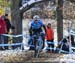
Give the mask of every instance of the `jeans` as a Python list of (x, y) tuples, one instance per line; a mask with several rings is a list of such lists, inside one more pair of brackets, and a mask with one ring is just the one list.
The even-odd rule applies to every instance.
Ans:
[[(0, 33), (0, 45), (3, 44), (4, 40), (4, 38)], [(2, 48), (2, 46), (0, 46), (0, 51)]]
[[(8, 44), (8, 39), (9, 37), (8, 36), (4, 36), (4, 44)], [(8, 49), (8, 46), (4, 46), (5, 49)]]
[[(49, 47), (54, 48), (54, 44), (53, 40), (54, 39), (51, 40), (47, 40), (47, 42), (49, 42), (53, 43), (53, 44), (48, 44), (48, 48), (51, 48)], [(51, 51), (51, 49), (46, 49), (49, 51)], [(52, 52), (54, 52), (54, 49), (52, 49)]]

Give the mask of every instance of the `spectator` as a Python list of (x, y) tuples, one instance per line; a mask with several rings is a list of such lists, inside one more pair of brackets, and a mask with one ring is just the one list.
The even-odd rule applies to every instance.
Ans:
[[(4, 20), (6, 24), (7, 29), (7, 33), (5, 34), (9, 34), (10, 29), (14, 29), (15, 27), (11, 25), (10, 20), (8, 18), (8, 14), (5, 14), (4, 19)], [(4, 39), (4, 44), (7, 44), (8, 42), (8, 37), (6, 35)], [(5, 49), (8, 49), (7, 45), (6, 47), (5, 45)]]
[(7, 34), (8, 34), (10, 29), (14, 29), (15, 27), (11, 25), (10, 20), (8, 18), (8, 14), (5, 14), (4, 20), (5, 20), (7, 28)]
[[(54, 42), (53, 42), (54, 40), (54, 32), (52, 28), (51, 29), (51, 24), (49, 23), (47, 24), (46, 33), (46, 42), (47, 40), (48, 47), (48, 48), (52, 47), (50, 48), (54, 48), (54, 44)], [(47, 49), (49, 53), (51, 50), (50, 49)], [(49, 42), (51, 42), (52, 44), (48, 43)], [(54, 50), (52, 49), (52, 53)]]
[[(1, 34), (3, 34), (7, 33), (7, 30), (5, 21), (0, 17), (0, 45), (1, 43), (2, 45), (3, 37)], [(1, 46), (0, 49), (3, 49)]]
[[(71, 46), (75, 47), (74, 36), (73, 35), (69, 35), (69, 32), (66, 31), (65, 38), (63, 39), (61, 44), (60, 45), (61, 47), (62, 43), (64, 43), (62, 47), (62, 50), (69, 52), (69, 48), (70, 42), (71, 40)], [(73, 51), (75, 51), (74, 49)], [(67, 34), (67, 35), (66, 36), (66, 34)]]

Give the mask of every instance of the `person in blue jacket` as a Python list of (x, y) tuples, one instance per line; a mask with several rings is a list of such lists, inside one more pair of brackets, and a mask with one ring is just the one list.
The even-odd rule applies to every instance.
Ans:
[[(45, 26), (43, 22), (38, 15), (34, 15), (36, 16), (33, 16), (33, 20), (31, 22), (29, 32), (31, 37), (34, 35), (39, 36), (37, 35), (44, 31), (45, 33), (46, 29)], [(44, 48), (44, 37), (45, 39), (44, 34), (43, 32), (42, 37), (43, 43), (43, 47), (41, 48)], [(33, 42), (34, 47), (36, 44), (36, 42)]]

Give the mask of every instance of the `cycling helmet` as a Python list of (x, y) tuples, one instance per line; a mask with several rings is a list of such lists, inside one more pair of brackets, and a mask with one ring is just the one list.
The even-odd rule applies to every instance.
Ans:
[(37, 19), (41, 18), (37, 15), (33, 16), (33, 20), (34, 19), (38, 18)]

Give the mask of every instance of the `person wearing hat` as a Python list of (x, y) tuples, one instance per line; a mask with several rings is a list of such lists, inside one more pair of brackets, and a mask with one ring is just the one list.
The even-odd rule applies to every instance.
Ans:
[[(48, 52), (54, 52), (53, 48), (51, 51), (49, 48), (51, 48), (49, 47), (54, 48), (54, 41), (53, 43), (54, 39), (54, 32), (52, 28), (51, 27), (51, 23), (48, 23), (46, 29), (46, 37), (45, 38), (46, 40), (48, 45), (48, 50), (47, 48)], [(48, 43), (48, 42), (52, 42), (50, 43)]]
[[(10, 29), (15, 29), (15, 27), (11, 25), (10, 20), (8, 18), (8, 14), (5, 14), (3, 20), (4, 18), (4, 20), (6, 24), (7, 29), (7, 33), (5, 34), (9, 34)], [(4, 44), (7, 44), (8, 42), (8, 37), (6, 35), (4, 39)], [(6, 46), (3, 48), (8, 49), (8, 47)]]

